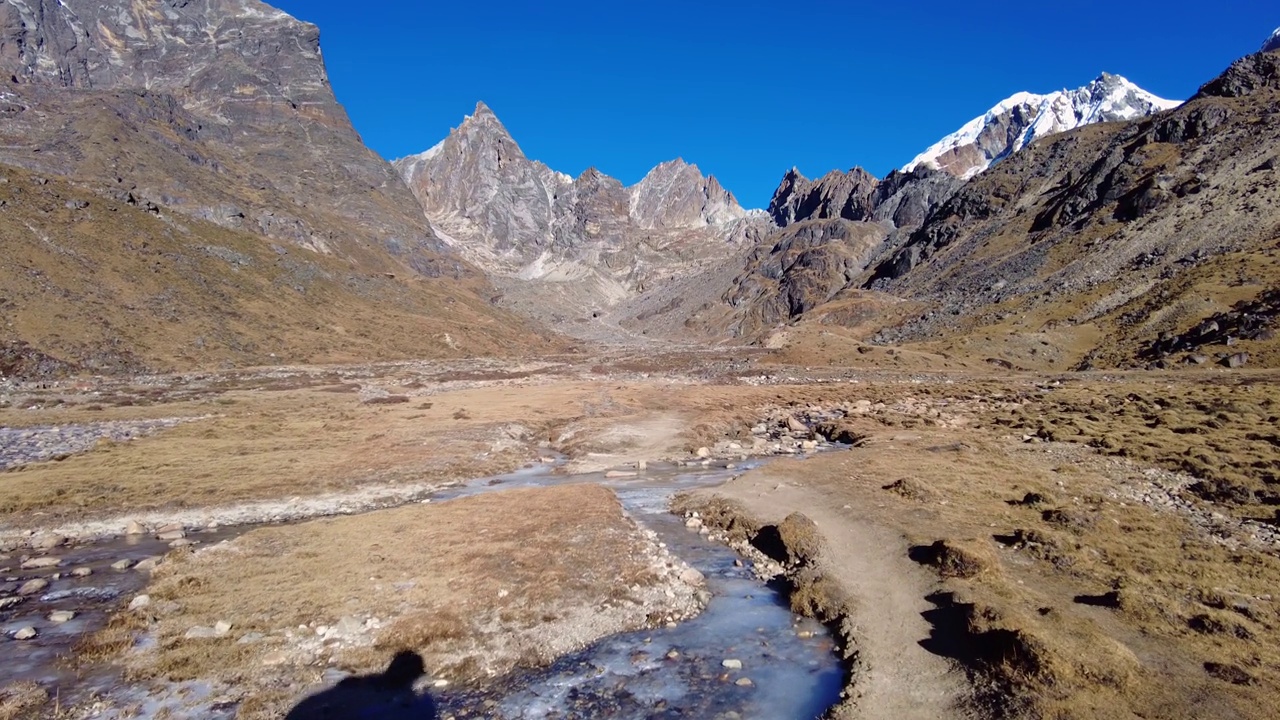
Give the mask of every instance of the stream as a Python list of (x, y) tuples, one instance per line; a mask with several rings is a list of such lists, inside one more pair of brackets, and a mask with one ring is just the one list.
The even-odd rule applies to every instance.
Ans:
[[(684, 526), (684, 520), (668, 512), (669, 501), (676, 492), (721, 484), (743, 469), (656, 467), (637, 477), (606, 479), (603, 473), (558, 476), (543, 466), (451, 487), (431, 496), (433, 502), (515, 488), (591, 482), (612, 488), (631, 517), (655, 533), (671, 552), (704, 574), (712, 600), (701, 614), (676, 626), (610, 636), (543, 669), (518, 671), (476, 687), (453, 687), (433, 692), (442, 717), (553, 718), (814, 718), (838, 701), (845, 674), (828, 633), (818, 622), (793, 616), (780, 592), (755, 578), (749, 564), (729, 549)], [(123, 538), (62, 549), (63, 565), (48, 571), (26, 571), (2, 578), (6, 593), (34, 576), (50, 580), (48, 588), (12, 608), (0, 610), (0, 656), (0, 687), (17, 680), (34, 680), (62, 692), (63, 697), (109, 691), (120, 679), (110, 667), (75, 675), (58, 657), (68, 655), (78, 636), (103, 625), (110, 611), (144, 587), (148, 574), (110, 567), (123, 558), (136, 562), (168, 551), (167, 543), (147, 538)], [(205, 545), (233, 538), (256, 527), (239, 526), (194, 533), (188, 537)], [(40, 632), (34, 640), (14, 641), (11, 633), (30, 624)], [(56, 610), (73, 610), (76, 617), (58, 624), (47, 619)], [(234, 708), (210, 709), (209, 717), (234, 717)], [(80, 578), (69, 575), (73, 568), (89, 568), (93, 573)]]

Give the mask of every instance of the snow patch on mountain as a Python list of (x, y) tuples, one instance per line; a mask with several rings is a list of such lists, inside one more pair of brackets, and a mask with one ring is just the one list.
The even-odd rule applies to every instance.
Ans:
[(1098, 122), (1128, 120), (1177, 107), (1181, 102), (1164, 99), (1146, 91), (1121, 76), (1104, 73), (1089, 84), (1074, 90), (1063, 90), (1048, 94), (1016, 93), (931, 146), (902, 168), (908, 172), (922, 165), (945, 169), (967, 180), (1039, 138)]
[(1260, 52), (1268, 52), (1280, 50), (1280, 28), (1277, 28), (1263, 45)]

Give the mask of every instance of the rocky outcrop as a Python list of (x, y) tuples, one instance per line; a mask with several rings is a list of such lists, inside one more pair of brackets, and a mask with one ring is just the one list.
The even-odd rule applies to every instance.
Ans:
[(1126, 120), (1147, 116), (1178, 106), (1178, 102), (1163, 99), (1149, 93), (1120, 76), (1103, 73), (1084, 87), (1047, 94), (1018, 93), (1000, 102), (983, 115), (970, 121), (920, 154), (903, 168), (908, 171), (921, 166), (936, 167), (966, 180), (1038, 139), (1090, 124)]
[(872, 198), (879, 181), (860, 167), (855, 167), (846, 173), (834, 170), (815, 181), (808, 180), (795, 167), (787, 172), (771, 200), (768, 210), (770, 215), (779, 226), (785, 226), (802, 220), (821, 219), (842, 219), (854, 221), (869, 220), (874, 207)]
[(0, 161), (39, 171), (74, 176), (134, 205), (163, 207), (228, 227), (273, 237), (323, 253), (335, 253), (389, 272), (394, 265), (426, 275), (465, 274), (470, 271), (441, 254), (443, 247), (417, 211), (416, 202), (389, 164), (365, 147), (331, 90), (319, 46), (319, 30), (257, 0), (169, 0), (147, 4), (122, 0), (3, 0), (0, 4), (0, 77), (9, 79), (0, 96), (5, 122), (0, 125)]

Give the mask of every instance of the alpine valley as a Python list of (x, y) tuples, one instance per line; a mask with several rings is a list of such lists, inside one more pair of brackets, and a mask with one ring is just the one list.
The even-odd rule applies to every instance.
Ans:
[[(766, 208), (747, 208), (683, 146), (630, 186), (592, 167), (572, 177), (529, 155), (482, 97), (474, 57), (434, 69), (466, 82), (467, 101), (448, 136), (414, 138), (420, 153), (389, 161), (368, 148), (331, 87), (317, 27), (257, 0), (0, 0), (0, 719), (624, 718), (1006, 720), (1272, 719), (1280, 702), (1280, 29), (1185, 98), (1162, 99), (1107, 69), (1079, 88), (1013, 94), (939, 139), (881, 178), (841, 156), (817, 179), (785, 167)], [(467, 27), (412, 27), (423, 44), (454, 31), (504, 71), (528, 59), (488, 37), (505, 8), (492, 3)], [(367, 64), (387, 25), (419, 17), (394, 3), (349, 9), (363, 44), (345, 63)], [(613, 37), (595, 14), (549, 2), (536, 10), (590, 36)], [(660, 45), (677, 22), (623, 28)], [(765, 92), (732, 109), (741, 114), (784, 96)], [(793, 38), (777, 35), (778, 58), (794, 56)], [(817, 96), (784, 99), (815, 113)]]

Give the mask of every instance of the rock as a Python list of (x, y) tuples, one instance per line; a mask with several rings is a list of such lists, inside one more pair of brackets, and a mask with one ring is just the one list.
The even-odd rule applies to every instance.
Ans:
[(155, 531), (157, 535), (173, 532), (184, 531), (185, 529), (183, 525), (179, 523), (169, 523), (159, 527)]
[(178, 538), (169, 543), (169, 548), (179, 548), (192, 546), (198, 544), (198, 541), (185, 538)]
[(742, 661), (738, 659), (724, 659), (721, 664), (724, 668), (732, 670), (740, 670), (743, 666)]
[(801, 449), (806, 451), (810, 451), (816, 449), (818, 444), (815, 440), (805, 440), (801, 442)]
[(172, 530), (158, 533), (155, 538), (161, 541), (171, 541), (184, 539), (186, 535), (183, 530)]
[(735, 680), (735, 685), (742, 687), (750, 687), (754, 685), (753, 681), (750, 678), (744, 677)]
[(50, 568), (59, 566), (62, 562), (61, 558), (49, 556), (45, 557), (32, 558), (22, 562), (20, 567), (25, 570)]
[(21, 597), (9, 596), (7, 597), (0, 597), (0, 611), (8, 610), (20, 604), (25, 598)]
[(125, 531), (125, 535), (142, 535), (147, 534), (148, 531), (145, 525), (135, 520), (128, 522)]
[(80, 578), (91, 576), (93, 572), (92, 568), (86, 567), (79, 567), (70, 571), (69, 576)]
[(151, 603), (151, 599), (149, 595), (143, 594), (137, 596), (130, 601), (128, 608), (131, 611), (135, 611), (147, 608)]
[(641, 460), (636, 463), (637, 470), (642, 472), (647, 470), (648, 465), (646, 460)]
[(111, 568), (118, 571), (126, 570), (133, 566), (133, 561), (129, 559), (122, 559), (112, 563)]
[(1233, 354), (1225, 358), (1221, 363), (1225, 366), (1233, 369), (1240, 368), (1246, 365), (1249, 359), (1249, 354), (1246, 352), (1242, 352)]
[(137, 571), (143, 571), (148, 572), (153, 571), (163, 562), (163, 558), (158, 556), (153, 556), (138, 562), (133, 568)]
[(18, 590), (18, 595), (32, 595), (44, 591), (49, 585), (49, 581), (41, 578), (38, 578), (25, 582)]
[(785, 421), (787, 429), (792, 432), (806, 433), (810, 430), (805, 424), (797, 419), (793, 416), (788, 416)]
[(704, 446), (705, 447), (700, 447), (695, 451), (695, 455), (700, 458), (708, 458), (712, 455), (710, 449)]
[(605, 478), (608, 479), (629, 478), (638, 476), (638, 472), (628, 471), (611, 470), (605, 473)]
[(699, 518), (695, 517), (689, 517), (685, 522), (686, 528), (692, 529), (696, 529), (701, 527), (703, 523)]
[(699, 586), (705, 583), (705, 576), (695, 568), (691, 567), (687, 567), (680, 572), (679, 579), (687, 585), (695, 586)]
[(274, 651), (263, 656), (261, 662), (263, 666), (273, 667), (285, 664), (289, 661), (288, 655), (283, 651)]
[(33, 626), (24, 626), (16, 631), (13, 635), (13, 639), (21, 641), (32, 639), (36, 637), (38, 633)]
[(665, 658), (672, 660), (678, 659), (680, 657), (680, 653), (677, 650), (673, 649), (666, 654)]
[(211, 639), (219, 636), (214, 628), (203, 626), (192, 626), (183, 635), (184, 639)]
[(74, 611), (67, 610), (53, 611), (48, 617), (49, 621), (55, 623), (64, 623), (69, 621), (77, 615)]
[(250, 632), (241, 636), (237, 641), (238, 644), (253, 644), (259, 642), (265, 638), (264, 634), (257, 632)]
[(35, 535), (29, 542), (30, 547), (37, 551), (47, 551), (64, 545), (68, 539), (64, 536), (53, 534)]
[(226, 621), (218, 621), (213, 628), (215, 634), (219, 637), (225, 636), (232, 630), (233, 626), (232, 624)]

